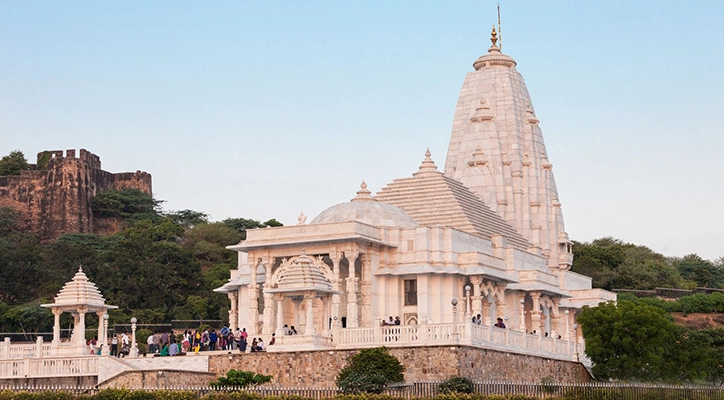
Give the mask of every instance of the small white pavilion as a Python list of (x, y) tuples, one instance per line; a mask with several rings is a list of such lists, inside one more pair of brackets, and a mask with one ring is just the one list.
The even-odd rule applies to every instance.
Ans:
[[(118, 307), (105, 304), (105, 300), (94, 283), (90, 282), (80, 266), (78, 271), (71, 281), (67, 282), (55, 298), (54, 303), (41, 305), (41, 307), (50, 308), (54, 316), (54, 322), (52, 348), (52, 353), (56, 355), (86, 355), (88, 351), (85, 339), (85, 316), (89, 313), (95, 313), (99, 318), (98, 335), (100, 343), (106, 344), (103, 348), (103, 354), (109, 354), (110, 348), (104, 340), (107, 336), (105, 318), (109, 309), (115, 309)], [(63, 312), (70, 312), (74, 319), (74, 328), (69, 342), (61, 343), (60, 336), (60, 317)]]

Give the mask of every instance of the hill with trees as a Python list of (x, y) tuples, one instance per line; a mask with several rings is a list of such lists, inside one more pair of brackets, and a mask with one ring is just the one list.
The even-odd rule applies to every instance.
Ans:
[(126, 323), (133, 315), (142, 323), (166, 323), (173, 319), (228, 319), (228, 300), (224, 294), (213, 293), (212, 289), (222, 285), (228, 280), (229, 270), (236, 267), (236, 253), (224, 248), (245, 239), (247, 229), (283, 225), (274, 219), (263, 222), (251, 219), (230, 218), (220, 222), (210, 222), (206, 214), (191, 210), (168, 212), (160, 208), (161, 202), (137, 189), (102, 192), (93, 199), (94, 218), (114, 219), (121, 231), (111, 235), (68, 233), (48, 242), (42, 241), (39, 233), (25, 230), (17, 212), (11, 208), (0, 208), (0, 290), (0, 332), (35, 332), (51, 330), (53, 317), (48, 311), (39, 307), (40, 303), (50, 303), (65, 282), (69, 281), (81, 266), (88, 277), (99, 287), (109, 304), (118, 305), (119, 309), (110, 312), (110, 323)]
[(619, 289), (640, 290), (649, 290), (657, 288), (690, 289), (701, 287), (723, 289), (724, 285), (724, 256), (715, 261), (704, 260), (694, 253), (683, 257), (667, 257), (653, 251), (647, 247), (624, 242), (610, 237), (606, 237), (584, 243), (574, 242), (573, 250), (574, 258), (571, 270), (593, 278), (593, 287), (611, 290)]

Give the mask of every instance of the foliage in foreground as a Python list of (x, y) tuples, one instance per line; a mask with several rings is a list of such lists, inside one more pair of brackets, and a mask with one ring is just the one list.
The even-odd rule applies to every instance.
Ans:
[(457, 376), (453, 376), (446, 379), (440, 384), (438, 388), (440, 392), (444, 394), (461, 393), (465, 393), (469, 394), (474, 392), (473, 382), (468, 378)]
[(716, 385), (724, 382), (724, 332), (717, 330), (693, 331), (677, 326), (664, 310), (647, 304), (622, 300), (617, 303), (612, 302), (602, 303), (595, 307), (585, 307), (577, 320), (581, 323), (586, 344), (586, 352), (594, 364), (593, 373), (599, 379), (609, 379), (626, 381), (663, 382), (698, 382), (707, 381)]
[(232, 369), (227, 372), (226, 377), (219, 377), (216, 382), (211, 382), (210, 386), (219, 388), (222, 387), (228, 387), (243, 388), (251, 386), (254, 386), (266, 383), (271, 382), (273, 376), (260, 374), (250, 371), (244, 371)]
[(397, 358), (389, 353), (389, 349), (385, 347), (378, 348), (363, 349), (358, 353), (350, 358), (348, 363), (340, 372), (335, 381), (338, 387), (346, 394), (373, 393), (379, 394), (383, 392), (389, 383), (403, 382), (404, 378), (404, 367)]
[[(640, 400), (653, 400), (666, 399), (673, 400), (696, 399), (724, 399), (724, 391), (704, 390), (677, 388), (658, 388), (654, 387), (640, 388), (634, 387), (624, 388), (581, 387), (566, 387), (556, 395), (542, 394), (538, 396), (514, 395), (486, 395), (478, 393), (466, 394), (459, 393), (438, 395), (428, 398), (432, 400), (536, 400), (544, 398), (550, 400), (597, 400), (601, 399)], [(68, 392), (59, 391), (17, 392), (9, 390), (0, 390), (0, 400), (312, 400), (312, 398), (295, 395), (267, 396), (241, 391), (216, 391), (203, 395), (195, 391), (141, 390), (115, 389), (105, 389), (91, 395), (85, 394), (74, 395)], [(362, 394), (360, 395), (338, 395), (329, 399), (340, 400), (400, 400), (407, 397), (396, 397), (388, 395), (372, 394)], [(423, 399), (423, 397), (414, 397), (411, 399)]]

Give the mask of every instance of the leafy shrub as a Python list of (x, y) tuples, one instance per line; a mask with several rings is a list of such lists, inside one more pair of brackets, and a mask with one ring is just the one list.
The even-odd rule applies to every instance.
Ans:
[(386, 347), (364, 349), (350, 358), (349, 362), (340, 372), (335, 381), (338, 387), (346, 394), (369, 393), (381, 393), (389, 383), (400, 382), (404, 381), (404, 367), (397, 358), (390, 354)]
[(237, 387), (241, 388), (250, 386), (254, 386), (269, 382), (272, 380), (272, 376), (259, 374), (249, 371), (243, 371), (232, 369), (227, 372), (226, 377), (219, 377), (216, 382), (211, 382), (210, 385), (217, 388), (226, 387)]
[(465, 393), (469, 394), (474, 392), (474, 388), (473, 383), (470, 379), (463, 377), (457, 376), (453, 376), (444, 380), (439, 386), (439, 391), (444, 394), (453, 393)]

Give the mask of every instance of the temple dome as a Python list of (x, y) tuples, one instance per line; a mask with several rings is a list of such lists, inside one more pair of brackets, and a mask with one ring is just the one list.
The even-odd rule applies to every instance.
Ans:
[(277, 289), (271, 292), (305, 291), (328, 292), (332, 292), (332, 285), (325, 277), (321, 270), (314, 263), (310, 257), (303, 253), (286, 268), (281, 272), (277, 284)]
[(105, 304), (105, 300), (94, 283), (90, 281), (80, 267), (78, 271), (71, 281), (67, 282), (54, 299), (54, 303), (40, 305), (43, 307), (65, 307), (82, 306), (89, 307), (90, 310), (107, 309), (113, 309), (118, 307)]
[(417, 222), (404, 211), (402, 209), (392, 205), (380, 202), (371, 196), (369, 191), (365, 182), (362, 182), (361, 189), (357, 192), (357, 196), (349, 202), (342, 203), (329, 207), (312, 220), (310, 224), (320, 224), (336, 222), (348, 222), (355, 221), (378, 227), (410, 228), (418, 226)]

